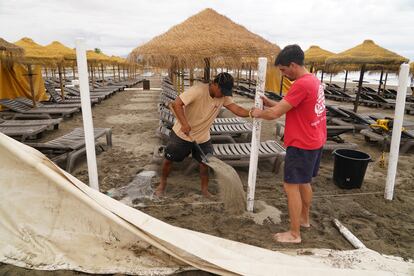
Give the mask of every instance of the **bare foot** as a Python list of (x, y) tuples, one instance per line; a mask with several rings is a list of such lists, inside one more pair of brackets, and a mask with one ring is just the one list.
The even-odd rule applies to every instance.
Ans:
[(290, 231), (286, 231), (288, 232), (276, 233), (273, 237), (273, 239), (278, 242), (285, 243), (301, 243), (301, 238), (302, 237), (293, 235)]
[(309, 220), (304, 220), (306, 219), (301, 218), (300, 225), (301, 227), (306, 228), (310, 228), (311, 226), (309, 222)]
[(213, 197), (211, 193), (208, 192), (208, 190), (204, 191), (202, 190), (201, 192), (204, 197), (209, 198)]
[(154, 194), (158, 197), (162, 197), (164, 196), (165, 188), (163, 187), (160, 186), (162, 185), (159, 185), (154, 192)]

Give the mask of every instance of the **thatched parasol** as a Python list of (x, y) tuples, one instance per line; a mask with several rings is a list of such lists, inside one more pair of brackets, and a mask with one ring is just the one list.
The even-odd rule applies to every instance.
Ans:
[(35, 98), (34, 93), (32, 76), (33, 76), (32, 68), (32, 64), (41, 64), (43, 65), (50, 64), (54, 65), (57, 64), (63, 60), (63, 55), (51, 52), (43, 46), (36, 43), (31, 39), (25, 37), (15, 43), (16, 45), (22, 47), (26, 53), (20, 59), (19, 57), (19, 62), (26, 64), (28, 69), (28, 73), (30, 86), (32, 97), (33, 105), (36, 106)]
[(220, 67), (224, 64), (230, 68), (238, 68), (250, 61), (254, 60), (254, 67), (257, 62), (257, 58), (263, 56), (273, 60), (280, 50), (278, 46), (267, 41), (261, 37), (249, 31), (244, 27), (235, 23), (228, 18), (218, 13), (212, 9), (206, 9), (189, 18), (182, 23), (173, 27), (165, 33), (134, 49), (129, 55), (129, 59), (136, 61), (142, 60), (153, 66), (163, 68), (169, 68), (176, 67), (181, 68), (208, 67), (220, 62)]
[[(382, 72), (385, 70), (392, 70), (397, 71), (401, 64), (408, 61), (408, 59), (377, 45), (371, 40), (365, 40), (362, 44), (355, 46), (355, 47), (335, 55), (327, 59), (326, 64), (331, 67), (342, 66), (346, 69), (348, 65), (350, 69), (354, 70), (356, 66), (360, 66), (360, 77), (358, 87), (358, 91), (354, 106), (354, 112), (357, 111), (359, 100), (365, 70), (381, 70)], [(380, 87), (382, 80), (382, 75), (381, 73)]]
[(414, 75), (414, 62), (410, 63), (410, 70), (413, 75)]
[(3, 39), (1, 37), (0, 39), (0, 57), (5, 57), (10, 55), (13, 56), (22, 56), (24, 53), (24, 49)]
[(58, 63), (58, 72), (59, 76), (60, 86), (62, 97), (64, 100), (64, 89), (62, 75), (62, 68), (64, 73), (65, 72), (63, 68), (65, 64), (69, 64), (68, 63), (72, 65), (73, 73), (73, 78), (75, 78), (74, 64), (76, 59), (76, 52), (75, 50), (68, 47), (57, 41), (53, 41), (52, 43), (44, 47), (51, 53), (62, 55), (64, 59), (62, 60), (63, 61)]
[(304, 52), (305, 54), (305, 64), (310, 66), (310, 71), (313, 72), (313, 70), (322, 70), (321, 82), (322, 81), (323, 83), (323, 78), (325, 66), (325, 63), (326, 59), (336, 54), (334, 53), (326, 50), (319, 47), (320, 46), (312, 45), (309, 49)]

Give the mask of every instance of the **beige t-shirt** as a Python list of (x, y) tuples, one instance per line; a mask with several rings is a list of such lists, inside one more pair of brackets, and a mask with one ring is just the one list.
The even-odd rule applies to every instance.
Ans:
[[(210, 128), (222, 107), (233, 103), (232, 97), (212, 98), (209, 93), (209, 84), (197, 84), (186, 91), (179, 96), (184, 104), (184, 113), (191, 128), (190, 135), (197, 143), (202, 143), (207, 142), (210, 138)], [(182, 139), (187, 141), (191, 141), (191, 139), (181, 131), (181, 125), (177, 118), (172, 130)]]

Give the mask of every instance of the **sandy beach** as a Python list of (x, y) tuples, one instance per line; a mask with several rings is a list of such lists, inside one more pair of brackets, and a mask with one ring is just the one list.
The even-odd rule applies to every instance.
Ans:
[[(332, 181), (333, 157), (328, 153), (324, 154), (319, 175), (313, 180), (314, 199), (311, 211), (311, 228), (302, 231), (302, 243), (297, 245), (286, 245), (273, 242), (271, 234), (288, 228), (287, 202), (282, 186), (282, 173), (276, 174), (272, 172), (272, 166), (269, 162), (259, 163), (256, 188), (257, 211), (275, 213), (280, 210), (280, 222), (277, 215), (269, 218), (266, 214), (260, 223), (246, 214), (232, 215), (225, 212), (223, 204), (217, 195), (218, 187), (214, 174), (210, 173), (210, 192), (214, 194), (213, 198), (208, 199), (201, 197), (198, 170), (188, 171), (189, 160), (174, 165), (168, 181), (166, 197), (160, 199), (138, 198), (132, 202), (135, 207), (170, 224), (237, 241), (273, 250), (286, 251), (310, 248), (326, 248), (344, 250), (353, 248), (343, 237), (334, 226), (332, 222), (334, 218), (338, 219), (347, 227), (369, 248), (384, 254), (398, 256), (408, 259), (414, 259), (414, 199), (414, 156), (411, 152), (399, 158), (398, 169), (394, 200), (389, 202), (383, 198), (387, 169), (379, 166), (381, 150), (378, 145), (367, 143), (361, 134), (346, 134), (341, 136), (347, 141), (357, 143), (360, 150), (370, 154), (374, 161), (369, 164), (361, 189), (345, 190), (338, 188)], [(94, 127), (111, 127), (113, 132), (113, 148), (102, 150), (97, 157), (100, 188), (103, 193), (128, 185), (139, 172), (146, 170), (159, 172), (159, 164), (152, 162), (154, 150), (162, 143), (156, 132), (158, 121), (157, 106), (160, 90), (156, 89), (145, 91), (141, 89), (131, 89), (120, 93), (93, 108)], [(46, 135), (45, 140), (51, 139), (82, 125), (82, 116), (78, 114), (62, 123), (59, 130)], [(275, 139), (275, 121), (263, 122), (261, 140)], [(86, 183), (88, 182), (86, 160), (79, 162), (73, 175)], [(33, 271), (13, 267), (8, 265), (0, 265), (0, 274), (19, 272), (22, 276)], [(236, 168), (246, 191), (248, 174), (248, 168)], [(374, 109), (360, 106), (359, 113), (366, 112), (392, 114), (393, 110)], [(253, 100), (235, 95), (234, 101), (249, 108), (253, 105)], [(152, 78), (151, 88), (160, 88), (160, 78)], [(67, 271), (60, 275), (78, 275), (82, 273)], [(155, 176), (152, 180), (153, 189), (159, 180)], [(406, 114), (405, 119), (414, 121), (414, 116)], [(223, 116), (232, 116), (226, 110)], [(327, 104), (339, 104), (334, 101)]]

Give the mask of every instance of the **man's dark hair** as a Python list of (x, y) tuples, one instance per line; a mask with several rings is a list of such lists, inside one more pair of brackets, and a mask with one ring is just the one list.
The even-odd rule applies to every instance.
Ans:
[(294, 44), (295, 45), (289, 45), (284, 48), (283, 49), (278, 55), (276, 58), (275, 63), (276, 66), (280, 65), (285, 66), (289, 66), (292, 62), (302, 66), (304, 65), (304, 53), (302, 49), (298, 45)]
[(220, 73), (214, 78), (213, 83), (219, 84), (218, 85), (221, 91), (224, 96), (232, 96), (232, 91), (234, 83), (234, 80), (231, 74), (225, 72), (221, 72), (223, 73)]

